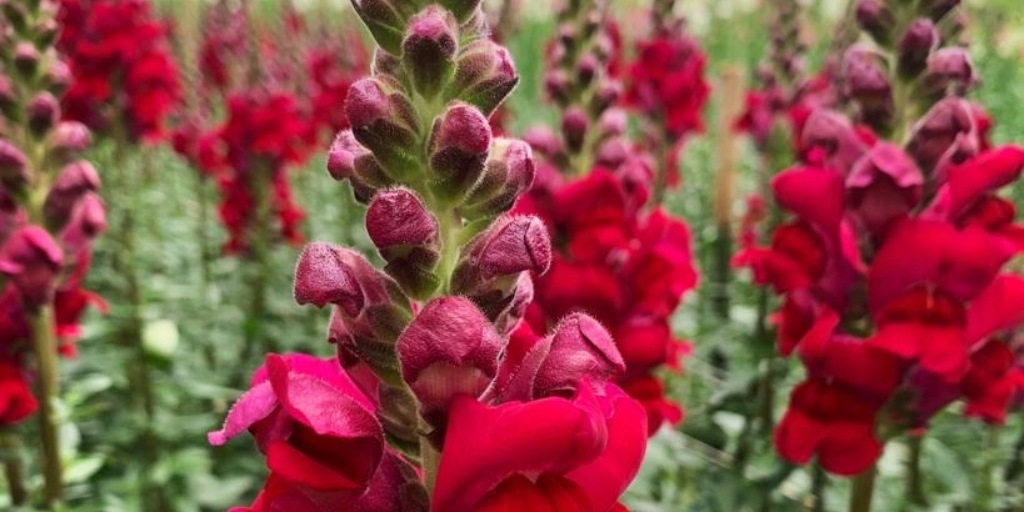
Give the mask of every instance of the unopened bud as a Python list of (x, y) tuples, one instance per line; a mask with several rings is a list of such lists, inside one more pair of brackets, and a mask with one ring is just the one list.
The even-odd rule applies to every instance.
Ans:
[(439, 279), (433, 272), (439, 259), (438, 242), (439, 225), (436, 219), (414, 192), (404, 188), (396, 188), (379, 192), (370, 204), (366, 214), (366, 227), (370, 238), (388, 263), (384, 270), (401, 285), (406, 294), (414, 298), (425, 299), (440, 285)]
[(933, 20), (938, 21), (948, 14), (961, 3), (961, 0), (924, 0), (921, 4), (920, 9), (923, 14), (931, 17)]
[(386, 174), (372, 153), (358, 142), (350, 130), (345, 130), (338, 134), (329, 151), (327, 162), (328, 171), (332, 178), (339, 181), (349, 179), (356, 197), (361, 203), (368, 203), (378, 188), (390, 186), (393, 182)]
[(859, 0), (856, 7), (856, 18), (861, 27), (875, 39), (881, 46), (888, 46), (892, 43), (893, 37), (892, 33), (895, 28), (896, 20), (891, 10), (888, 8), (883, 0)]
[(58, 59), (54, 59), (49, 65), (46, 71), (44, 85), (48, 91), (54, 94), (59, 95), (63, 94), (69, 87), (73, 79), (72, 72), (66, 63), (62, 60)]
[(54, 127), (58, 123), (61, 113), (59, 101), (51, 92), (41, 92), (34, 97), (29, 104), (28, 109), (28, 125), (31, 130), (38, 135), (44, 134)]
[(892, 87), (880, 56), (871, 50), (860, 46), (855, 46), (846, 52), (843, 62), (843, 73), (845, 81), (847, 94), (858, 103), (862, 116), (866, 122), (875, 127), (885, 126), (892, 118), (894, 108), (892, 94)]
[(403, 45), (402, 61), (412, 77), (415, 90), (425, 98), (433, 99), (451, 77), (454, 67), (454, 61), (458, 46), (457, 22), (447, 10), (433, 4), (411, 20)]
[(434, 124), (428, 145), (430, 166), (434, 174), (433, 189), (439, 196), (449, 200), (455, 200), (461, 198), (475, 185), (482, 175), (492, 139), (490, 124), (485, 116), (476, 108), (467, 104), (457, 103), (449, 108)]
[(594, 93), (590, 105), (590, 112), (595, 116), (599, 116), (607, 110), (617, 103), (622, 94), (622, 85), (617, 81), (609, 81), (600, 84)]
[(927, 65), (929, 56), (940, 42), (939, 34), (933, 22), (927, 18), (920, 18), (912, 23), (901, 37), (898, 44), (898, 66), (900, 74), (905, 77), (914, 77), (924, 71)]
[(531, 187), (535, 174), (535, 167), (530, 146), (523, 141), (508, 139), (498, 139), (494, 143), (482, 177), (476, 186), (470, 193), (465, 204), (460, 211), (469, 218), (497, 215), (510, 210), (519, 196)]
[(573, 153), (578, 153), (582, 150), (586, 137), (590, 122), (587, 114), (581, 107), (575, 106), (565, 112), (562, 121), (562, 131), (568, 150)]
[(540, 275), (546, 272), (551, 263), (552, 255), (551, 243), (546, 226), (540, 219), (530, 216), (507, 216), (501, 218), (469, 244), (452, 278), (452, 288), (454, 292), (469, 295), (480, 295), (501, 285), (495, 281), (502, 277), (515, 276), (522, 272), (532, 272)]
[(523, 138), (531, 147), (535, 151), (550, 160), (557, 160), (564, 156), (565, 149), (561, 138), (552, 130), (546, 126), (539, 126), (528, 129)]
[(423, 417), (434, 426), (441, 427), (448, 407), (454, 397), (461, 394), (477, 397), (486, 389), (497, 372), (499, 354), (503, 345), (502, 340), (490, 322), (472, 302), (462, 297), (440, 297), (429, 302), (402, 333), (397, 342), (397, 349), (404, 379), (419, 399)]
[(51, 137), (52, 147), (66, 157), (70, 157), (79, 154), (87, 149), (90, 145), (92, 141), (91, 132), (84, 124), (74, 121), (61, 121), (56, 127)]
[(808, 151), (823, 151), (826, 166), (845, 174), (864, 153), (866, 148), (849, 119), (836, 111), (820, 109), (813, 112), (806, 122), (801, 138), (801, 146)]
[(446, 100), (459, 99), (475, 106), (486, 116), (490, 116), (512, 91), (519, 82), (519, 78), (512, 57), (505, 48), (486, 38), (481, 38), (471, 43), (460, 52), (454, 77), (444, 94)]
[(55, 289), (55, 284), (63, 263), (63, 255), (58, 245), (46, 230), (38, 226), (30, 225), (19, 229), (9, 236), (0, 251), (0, 273), (5, 274), (17, 289), (24, 303), (33, 309), (47, 303), (52, 299)]
[(882, 234), (896, 221), (911, 211), (921, 201), (924, 177), (917, 165), (899, 146), (883, 142), (875, 145), (852, 169), (846, 181), (850, 207), (858, 213), (861, 220), (870, 232)]
[(28, 159), (22, 151), (7, 140), (0, 139), (0, 182), (7, 183), (15, 183), (27, 179), (28, 165)]
[(399, 8), (395, 4), (395, 0), (352, 0), (353, 6), (378, 44), (388, 52), (394, 55), (400, 55), (402, 47), (402, 36), (405, 23)]
[(579, 82), (579, 86), (584, 88), (589, 87), (601, 68), (601, 64), (595, 56), (591, 54), (588, 54), (581, 57), (578, 64), (577, 71)]
[(625, 363), (610, 334), (601, 324), (589, 316), (577, 313), (567, 317), (560, 322), (551, 336), (551, 345), (550, 350), (539, 370), (534, 385), (534, 394), (536, 398), (551, 396), (573, 396), (582, 382), (586, 381), (601, 384), (625, 373)]
[(87, 249), (94, 239), (107, 229), (106, 208), (98, 195), (92, 192), (85, 192), (73, 205), (69, 217), (60, 234), (60, 240), (63, 247), (71, 254), (78, 254)]
[(414, 108), (398, 87), (385, 81), (367, 77), (355, 83), (350, 89), (346, 102), (346, 112), (354, 137), (364, 146), (370, 150), (385, 170), (392, 176), (399, 180), (407, 173), (416, 168), (416, 163), (408, 151), (417, 143), (418, 123)]
[(972, 59), (966, 49), (957, 47), (949, 47), (937, 50), (928, 58), (924, 89), (937, 99), (950, 94), (960, 96), (965, 94), (978, 83)]
[(301, 305), (312, 304), (320, 308), (332, 303), (340, 307), (351, 317), (358, 316), (367, 303), (386, 301), (388, 296), (384, 279), (363, 256), (355, 251), (321, 242), (313, 242), (306, 247), (300, 257), (295, 270), (294, 295), (296, 302)]
[(978, 145), (976, 127), (973, 118), (973, 110), (969, 102), (957, 97), (951, 97), (939, 101), (914, 127), (907, 147), (909, 152), (926, 173), (934, 172), (942, 159), (960, 140), (966, 138), (971, 140), (962, 141), (974, 146), (976, 152)]
[(35, 75), (40, 62), (41, 56), (35, 45), (29, 42), (20, 42), (15, 47), (13, 57), (14, 67), (25, 76), (31, 77)]

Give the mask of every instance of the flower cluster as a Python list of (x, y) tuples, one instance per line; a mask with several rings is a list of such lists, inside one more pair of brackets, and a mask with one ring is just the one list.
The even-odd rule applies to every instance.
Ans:
[(63, 100), (64, 118), (82, 122), (95, 131), (120, 133), (134, 140), (160, 138), (164, 136), (164, 121), (177, 102), (180, 92), (178, 73), (166, 36), (167, 29), (155, 18), (151, 4), (146, 0), (61, 0), (59, 20), (62, 29), (57, 46), (66, 56), (74, 81)]
[[(996, 192), (1019, 178), (1024, 164), (1024, 147), (992, 147), (985, 134), (990, 122), (979, 106), (959, 97), (974, 81), (962, 48), (941, 48), (936, 24), (950, 9), (934, 10), (928, 1), (917, 7), (862, 1), (881, 9), (925, 9), (917, 19), (903, 11), (895, 18), (914, 20), (904, 27), (891, 25), (873, 32), (878, 42), (895, 41), (896, 77), (891, 79), (880, 65), (880, 56), (866, 55), (864, 47), (853, 47), (844, 58), (843, 81), (850, 97), (856, 99), (860, 120), (881, 133), (891, 133), (900, 144), (879, 139), (836, 112), (820, 109), (811, 114), (800, 137), (807, 163), (779, 174), (771, 184), (776, 202), (796, 218), (775, 230), (770, 247), (745, 250), (737, 260), (752, 267), (757, 282), (770, 285), (785, 298), (778, 315), (778, 348), (783, 355), (797, 354), (807, 370), (807, 378), (797, 386), (775, 435), (776, 446), (784, 458), (802, 464), (814, 457), (829, 472), (850, 476), (867, 470), (881, 454), (887, 437), (926, 425), (930, 417), (957, 399), (967, 400), (967, 414), (998, 424), (1023, 380), (1007, 335), (1024, 322), (1024, 279), (1003, 271), (1007, 262), (1024, 248), (1024, 226), (1016, 224), (1016, 208)], [(896, 87), (915, 92), (921, 103), (902, 103), (891, 94)], [(917, 107), (924, 114), (918, 119), (908, 118)], [(932, 94), (941, 82), (944, 99)]]
[[(53, 17), (56, 7), (48, 2), (8, 2), (4, 7), (7, 20), (0, 25), (0, 38), (10, 43), (0, 48), (0, 61), (11, 64), (0, 69), (0, 113), (0, 262), (0, 273), (4, 278), (0, 299), (0, 425), (18, 422), (34, 411), (38, 403), (30, 394), (22, 373), (34, 348), (36, 359), (42, 359), (57, 350), (68, 356), (75, 355), (74, 341), (79, 336), (78, 321), (89, 304), (103, 305), (101, 300), (81, 287), (88, 268), (92, 242), (106, 227), (104, 206), (97, 193), (100, 183), (96, 169), (80, 156), (90, 143), (90, 131), (81, 123), (62, 120), (59, 97), (68, 87), (66, 68), (50, 44), (57, 30)], [(51, 333), (58, 345), (41, 346)]]
[(365, 227), (386, 266), (380, 271), (358, 252), (318, 241), (307, 246), (295, 268), (295, 301), (333, 310), (327, 338), (337, 350), (337, 358), (270, 355), (248, 391), (229, 412), (224, 428), (209, 437), (217, 445), (246, 430), (253, 434), (271, 472), (262, 493), (246, 511), (290, 510), (435, 511), (561, 510), (605, 512), (622, 509), (617, 500), (640, 467), (647, 434), (645, 409), (613, 383), (626, 367), (608, 332), (593, 318), (577, 313), (563, 318), (548, 336), (528, 336), (518, 328), (534, 293), (530, 273), (541, 274), (552, 264), (551, 241), (542, 221), (534, 217), (505, 214), (535, 178), (531, 148), (521, 141), (494, 138), (487, 119), (517, 84), (518, 77), (506, 50), (489, 39), (479, 0), (446, 0), (421, 9), (411, 3), (378, 0), (352, 2), (379, 45), (373, 75), (355, 82), (343, 107), (350, 127), (336, 136), (327, 167), (334, 179), (351, 181), (358, 200), (368, 204)]

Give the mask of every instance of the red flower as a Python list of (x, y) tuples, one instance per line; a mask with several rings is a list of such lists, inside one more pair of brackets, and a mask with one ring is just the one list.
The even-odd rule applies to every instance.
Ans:
[(0, 427), (12, 426), (23, 421), (32, 415), (38, 408), (38, 403), (32, 394), (30, 387), (26, 381), (23, 371), (15, 364), (9, 361), (0, 360)]
[(649, 376), (643, 376), (633, 379), (629, 379), (623, 382), (623, 390), (642, 404), (647, 413), (648, 435), (654, 435), (660, 427), (666, 423), (673, 425), (679, 424), (684, 419), (684, 412), (680, 405), (668, 400), (665, 395), (664, 385), (656, 378)]
[(679, 138), (689, 132), (704, 130), (701, 116), (703, 107), (710, 95), (710, 88), (704, 78), (705, 57), (696, 41), (687, 37), (654, 38), (638, 43), (637, 61), (633, 63), (629, 71), (630, 79), (627, 91), (627, 101), (648, 114), (660, 116), (663, 120), (664, 128), (671, 137)]

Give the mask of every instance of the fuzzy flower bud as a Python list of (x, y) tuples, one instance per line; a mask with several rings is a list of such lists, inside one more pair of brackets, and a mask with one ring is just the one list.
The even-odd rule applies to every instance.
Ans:
[(28, 167), (28, 160), (24, 153), (17, 147), (8, 141), (0, 138), (0, 182), (7, 183), (17, 183), (23, 181), (27, 178)]
[(914, 77), (924, 71), (927, 65), (928, 58), (938, 45), (940, 41), (940, 36), (937, 29), (932, 21), (926, 18), (920, 18), (912, 23), (901, 37), (897, 45), (898, 67), (900, 74), (905, 77)]
[(397, 342), (397, 349), (401, 363), (403, 379), (408, 383), (421, 403), (423, 417), (434, 426), (441, 426), (451, 400), (462, 393), (475, 397), (482, 394), (497, 373), (498, 359), (503, 343), (493, 325), (471, 301), (462, 297), (440, 297), (429, 302), (402, 333)]
[(507, 49), (486, 38), (482, 38), (471, 43), (460, 52), (454, 76), (445, 93), (445, 99), (458, 98), (479, 108), (485, 116), (490, 116), (512, 91), (519, 82), (519, 78), (513, 60)]
[(885, 4), (884, 0), (860, 0), (857, 4), (855, 14), (857, 20), (861, 27), (883, 46), (888, 46), (892, 41), (896, 20), (892, 12)]
[(44, 86), (51, 92), (58, 95), (63, 94), (71, 84), (73, 80), (73, 76), (70, 68), (63, 60), (55, 59), (49, 64), (44, 77)]
[(59, 100), (50, 92), (41, 92), (34, 97), (29, 104), (28, 109), (28, 126), (35, 134), (44, 134), (54, 127), (59, 121), (61, 113)]
[(78, 254), (82, 251), (88, 249), (93, 240), (107, 229), (106, 208), (98, 195), (92, 192), (84, 192), (71, 206), (71, 210), (66, 222), (60, 234), (60, 240), (61, 244), (69, 254)]
[(589, 118), (586, 112), (580, 107), (575, 106), (567, 110), (562, 119), (562, 132), (568, 148), (572, 153), (577, 153), (581, 151), (589, 128)]
[(339, 133), (332, 144), (328, 154), (327, 167), (332, 178), (339, 181), (350, 179), (356, 198), (363, 203), (368, 203), (378, 188), (390, 186), (393, 182), (384, 171), (372, 153), (357, 141), (350, 130), (346, 130)]
[(978, 148), (977, 134), (973, 111), (969, 103), (961, 98), (951, 97), (938, 102), (914, 127), (907, 147), (909, 152), (925, 172), (933, 172), (948, 153), (961, 150), (956, 148), (972, 148), (976, 152)]
[(12, 117), (13, 111), (16, 104), (16, 92), (14, 86), (9, 77), (0, 72), (0, 112), (6, 117)]
[(873, 51), (861, 46), (854, 46), (844, 55), (843, 68), (847, 94), (858, 103), (864, 120), (875, 127), (883, 126), (892, 118), (893, 108), (892, 87), (880, 56)]
[(48, 221), (58, 225), (63, 225), (68, 219), (76, 202), (84, 195), (89, 192), (94, 192), (98, 190), (100, 185), (100, 177), (95, 168), (88, 161), (77, 161), (66, 166), (62, 169), (47, 198), (44, 209)]
[(444, 7), (452, 12), (461, 23), (469, 19), (477, 10), (481, 4), (481, 0), (441, 0), (440, 4)]
[(432, 130), (429, 143), (429, 157), (430, 165), (435, 177), (432, 185), (439, 196), (452, 200), (463, 197), (477, 182), (483, 173), (492, 138), (491, 129), (487, 118), (475, 107), (461, 103), (456, 103), (437, 119)]
[(970, 54), (964, 48), (954, 47), (938, 49), (928, 58), (924, 89), (937, 98), (949, 94), (961, 96), (977, 84), (978, 80)]
[(869, 231), (880, 234), (884, 233), (893, 222), (905, 216), (921, 201), (924, 177), (914, 160), (899, 147), (889, 143), (878, 143), (853, 167), (846, 182), (851, 208), (858, 213), (860, 219)]
[(557, 326), (551, 336), (549, 352), (538, 372), (534, 386), (534, 393), (537, 397), (574, 395), (580, 383), (587, 380), (597, 383), (603, 383), (623, 374), (626, 370), (625, 363), (610, 334), (599, 322), (587, 315), (577, 313), (564, 318)]
[(468, 197), (465, 205), (460, 211), (469, 218), (496, 215), (510, 210), (520, 195), (531, 187), (535, 174), (535, 166), (530, 146), (521, 140), (509, 139), (497, 139), (494, 143), (482, 177)]
[(90, 130), (84, 124), (73, 121), (61, 121), (56, 127), (51, 137), (52, 147), (63, 154), (69, 156), (77, 155), (84, 151), (91, 145), (92, 139)]
[(35, 45), (29, 42), (20, 42), (15, 47), (13, 57), (14, 67), (25, 76), (34, 76), (38, 68), (41, 56)]
[(482, 295), (502, 286), (495, 280), (508, 276), (516, 276), (522, 272), (532, 272), (543, 275), (551, 264), (552, 250), (547, 228), (540, 219), (530, 216), (506, 216), (498, 220), (486, 231), (475, 238), (464, 251), (464, 255), (453, 275), (452, 288), (454, 292), (474, 296)]
[(348, 119), (351, 125), (354, 138), (373, 153), (377, 160), (389, 174), (397, 179), (416, 168), (413, 156), (407, 151), (416, 145), (419, 130), (414, 108), (398, 87), (383, 80), (372, 78), (365, 78), (355, 83), (350, 89), (345, 106)]
[(396, 4), (396, 0), (353, 0), (352, 3), (356, 11), (367, 27), (378, 44), (392, 55), (400, 55), (402, 47), (402, 35), (405, 23), (399, 8)]
[(61, 249), (46, 230), (37, 226), (31, 225), (20, 228), (11, 235), (0, 249), (0, 273), (6, 275), (17, 289), (24, 303), (34, 309), (50, 301), (53, 297), (56, 280), (63, 263), (63, 255)]
[(840, 113), (834, 111), (819, 109), (808, 118), (801, 137), (801, 145), (811, 151), (823, 151), (826, 165), (831, 168), (846, 174), (866, 150), (865, 145), (848, 119)]
[(415, 298), (427, 298), (439, 286), (439, 279), (433, 272), (439, 259), (438, 244), (439, 225), (436, 219), (414, 192), (404, 188), (396, 188), (379, 192), (370, 204), (366, 214), (366, 227), (370, 238), (388, 263), (384, 270), (399, 283), (407, 294)]
[(409, 25), (403, 45), (402, 62), (412, 77), (415, 90), (425, 98), (433, 99), (450, 78), (455, 64), (454, 60), (458, 47), (457, 23), (451, 13), (436, 5), (432, 5), (412, 19)]

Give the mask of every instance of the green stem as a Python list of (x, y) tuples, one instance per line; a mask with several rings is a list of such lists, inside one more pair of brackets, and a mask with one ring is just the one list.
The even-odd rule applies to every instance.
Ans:
[(25, 483), (24, 465), (21, 456), (22, 445), (19, 435), (12, 431), (0, 432), (0, 455), (2, 459), (4, 474), (11, 502), (15, 506), (21, 506), (26, 504), (28, 499), (28, 492)]
[(923, 452), (924, 434), (918, 435), (911, 434), (907, 441), (909, 453), (906, 463), (906, 495), (908, 502), (914, 505), (923, 506), (927, 506), (927, 498), (924, 490), (923, 473), (921, 469), (921, 463)]
[(818, 464), (814, 464), (812, 471), (812, 484), (813, 512), (825, 512), (826, 508), (826, 494), (828, 482), (828, 478), (824, 469)]
[(1012, 485), (1024, 472), (1024, 430), (1023, 428), (1015, 444), (1012, 457), (1006, 468), (1004, 479), (1007, 484)]
[(39, 431), (43, 455), (42, 463), (44, 475), (44, 490), (43, 503), (46, 508), (52, 508), (63, 500), (63, 473), (57, 420), (53, 402), (59, 397), (59, 381), (54, 311), (52, 305), (48, 304), (29, 314), (32, 329), (33, 347), (38, 364), (39, 412)]
[(851, 488), (848, 512), (870, 512), (872, 509), (872, 504), (876, 478), (877, 476), (877, 468), (873, 465), (872, 467), (853, 478), (851, 482), (852, 488)]

